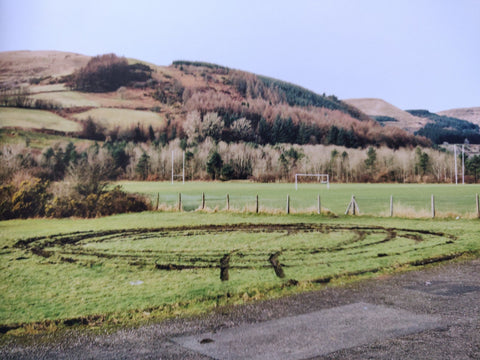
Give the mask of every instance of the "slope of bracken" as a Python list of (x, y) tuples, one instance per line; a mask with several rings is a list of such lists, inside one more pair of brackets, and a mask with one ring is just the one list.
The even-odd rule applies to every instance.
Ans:
[[(361, 147), (369, 145), (384, 145), (394, 148), (405, 146), (428, 145), (428, 140), (394, 127), (383, 127), (355, 107), (332, 96), (320, 95), (296, 85), (273, 79), (209, 63), (182, 61), (175, 61), (171, 66), (158, 66), (139, 61), (117, 57), (112, 54), (91, 58), (80, 55), (56, 52), (10, 52), (0, 54), (0, 82), (3, 100), (19, 89), (28, 89), (26, 95), (31, 97), (34, 92), (34, 101), (19, 103), (26, 108), (38, 106), (66, 114), (79, 112), (71, 108), (83, 106), (125, 108), (157, 112), (165, 121), (160, 121), (154, 132), (163, 132), (166, 140), (186, 137), (184, 124), (189, 114), (198, 112), (201, 123), (207, 113), (215, 113), (222, 121), (222, 129), (214, 135), (210, 134), (215, 140), (234, 141), (246, 140), (259, 143), (335, 144), (350, 147)], [(239, 138), (233, 125), (239, 119), (243, 120), (244, 130)], [(146, 127), (139, 123), (139, 128), (148, 136)], [(122, 79), (117, 78), (123, 71), (127, 75)], [(57, 97), (61, 103), (54, 102)]]

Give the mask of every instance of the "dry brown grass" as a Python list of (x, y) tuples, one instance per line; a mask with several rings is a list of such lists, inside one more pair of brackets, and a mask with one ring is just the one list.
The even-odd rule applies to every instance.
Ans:
[[(97, 103), (99, 107), (121, 108), (132, 109), (142, 108), (149, 109), (160, 104), (149, 95), (146, 95), (153, 90), (149, 90), (121, 88), (114, 92), (102, 93), (84, 93), (85, 98), (89, 100)], [(165, 104), (160, 107), (165, 108)]]
[(475, 124), (480, 125), (480, 107), (473, 107), (469, 108), (461, 108), (442, 111), (437, 113), (439, 115), (452, 117), (469, 121)]
[(399, 122), (389, 122), (384, 125), (388, 126), (398, 127), (413, 132), (423, 127), (428, 121), (427, 119), (414, 116), (381, 99), (369, 98), (360, 98), (358, 99), (348, 99), (343, 101), (349, 104), (356, 107), (369, 116), (388, 116), (397, 119)]
[(91, 57), (78, 54), (55, 51), (15, 51), (11, 52), (4, 52), (0, 53), (0, 68), (3, 70), (0, 76), (0, 82), (19, 79), (22, 83), (33, 77), (42, 77), (47, 76), (58, 77), (72, 73), (73, 71), (86, 65)]
[(117, 127), (121, 130), (133, 128), (139, 124), (146, 130), (150, 124), (155, 129), (161, 128), (166, 124), (162, 116), (156, 113), (149, 111), (142, 111), (126, 109), (108, 108), (97, 108), (78, 114), (74, 115), (74, 118), (81, 120), (86, 120), (89, 116), (97, 123), (108, 130), (112, 130)]
[[(432, 214), (431, 209), (424, 208), (422, 209), (415, 208), (412, 206), (405, 205), (401, 203), (394, 203), (393, 212), (393, 216), (398, 218), (417, 219), (425, 219), (432, 218)], [(435, 211), (435, 218), (448, 219), (474, 219), (478, 216), (473, 212), (463, 213), (458, 213), (450, 211)], [(389, 211), (384, 211), (379, 214), (382, 217), (389, 217), (390, 215)]]

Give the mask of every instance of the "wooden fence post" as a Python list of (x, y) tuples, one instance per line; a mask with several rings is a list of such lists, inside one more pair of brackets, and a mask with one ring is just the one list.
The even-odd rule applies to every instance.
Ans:
[(346, 216), (349, 212), (352, 205), (352, 199), (349, 203), (345, 212), (345, 214)]
[(317, 214), (321, 214), (321, 199), (319, 194), (317, 197)]
[(290, 214), (290, 197), (287, 193), (287, 199), (286, 210), (286, 214)]
[(259, 211), (259, 198), (257, 193), (256, 198), (256, 213), (260, 212)]
[(228, 212), (230, 209), (230, 200), (228, 192), (226, 195), (226, 206)]
[(360, 213), (360, 211), (354, 195), (353, 194), (350, 202), (345, 212), (345, 214), (346, 216), (349, 212), (350, 208), (352, 208), (352, 215), (356, 215), (356, 213), (357, 211), (359, 215)]
[(202, 194), (201, 209), (204, 210), (205, 208), (205, 194), (203, 191)]
[(179, 193), (178, 196), (178, 211), (182, 211), (182, 204), (181, 193)]
[(436, 217), (435, 216), (435, 201), (433, 193), (431, 196), (431, 210), (432, 218)]
[(393, 217), (393, 195), (391, 195), (390, 198), (390, 217)]
[(157, 210), (158, 212), (159, 206), (159, 191), (157, 194), (156, 205), (155, 210)]
[(476, 197), (476, 204), (477, 218), (480, 218), (480, 206), (479, 195), (477, 192)]

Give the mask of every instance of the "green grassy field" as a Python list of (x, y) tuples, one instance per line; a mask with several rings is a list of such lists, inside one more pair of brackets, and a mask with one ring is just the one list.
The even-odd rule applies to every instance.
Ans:
[[(33, 95), (29, 96), (34, 99), (39, 99), (47, 101), (51, 101), (59, 104), (64, 107), (96, 107), (100, 106), (99, 102), (95, 101), (90, 98), (85, 94), (81, 92), (75, 91), (70, 91), (62, 90), (52, 91), (49, 89), (45, 90), (45, 92), (31, 94)], [(47, 86), (44, 87), (47, 88)]]
[(0, 221), (0, 328), (15, 334), (46, 327), (51, 329), (73, 324), (132, 324), (158, 320), (167, 316), (208, 311), (220, 305), (239, 303), (321, 288), (327, 284), (338, 284), (358, 278), (403, 270), (427, 263), (463, 256), (478, 256), (480, 245), (478, 238), (479, 220), (446, 219), (440, 220), (422, 220), (343, 216), (331, 217), (312, 214), (280, 215), (243, 213), (167, 212), (149, 212), (86, 220), (72, 219), (41, 219)]
[(47, 134), (39, 132), (25, 130), (11, 129), (0, 129), (0, 144), (27, 144), (32, 149), (44, 150), (46, 147), (50, 147), (56, 144), (64, 144), (68, 142), (72, 142), (81, 148), (85, 148), (95, 143), (95, 141), (75, 138), (68, 138), (63, 136)]
[(27, 109), (11, 108), (0, 108), (0, 127), (17, 127), (24, 128), (45, 129), (49, 129), (68, 132), (80, 131), (80, 125), (73, 121), (65, 119), (48, 111)]
[(142, 124), (146, 130), (150, 124), (156, 129), (160, 127), (164, 124), (164, 120), (162, 116), (156, 113), (149, 111), (144, 111), (124, 109), (97, 108), (75, 115), (75, 118), (82, 120), (92, 117), (95, 121), (107, 129), (113, 129), (118, 126), (122, 129), (128, 129), (137, 126), (138, 124)]
[(226, 202), (226, 193), (230, 198), (230, 205), (231, 209), (254, 211), (257, 193), (259, 197), (260, 211), (285, 211), (287, 195), (290, 195), (292, 212), (316, 212), (317, 196), (320, 195), (322, 208), (337, 214), (344, 214), (352, 195), (355, 195), (361, 214), (380, 216), (389, 216), (391, 194), (394, 201), (394, 216), (407, 217), (431, 217), (431, 194), (435, 196), (436, 215), (442, 217), (474, 217), (476, 208), (475, 194), (480, 192), (480, 185), (449, 185), (415, 184), (331, 184), (329, 189), (323, 184), (299, 184), (297, 191), (294, 184), (266, 184), (234, 181), (230, 182), (174, 182), (173, 186), (170, 182), (119, 182), (126, 191), (147, 194), (155, 205), (158, 193), (160, 203), (172, 208), (178, 203), (178, 193), (182, 194), (183, 208), (188, 211), (198, 209), (201, 203), (202, 192), (205, 193), (207, 207), (211, 209), (225, 210)]

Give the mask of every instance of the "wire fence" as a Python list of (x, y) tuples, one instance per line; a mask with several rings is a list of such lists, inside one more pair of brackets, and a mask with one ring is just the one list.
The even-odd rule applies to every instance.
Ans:
[(263, 196), (259, 194), (209, 194), (205, 192), (195, 194), (178, 192), (165, 194), (157, 193), (152, 199), (153, 209), (169, 211), (223, 211), (261, 213), (293, 213), (342, 214), (403, 217), (416, 218), (453, 217), (480, 218), (479, 197), (478, 193), (466, 194), (458, 194), (454, 197), (440, 194), (435, 195), (426, 193), (418, 194), (399, 194), (381, 197), (363, 194), (355, 195), (319, 193), (315, 195), (308, 193), (308, 195), (295, 193), (272, 196)]

